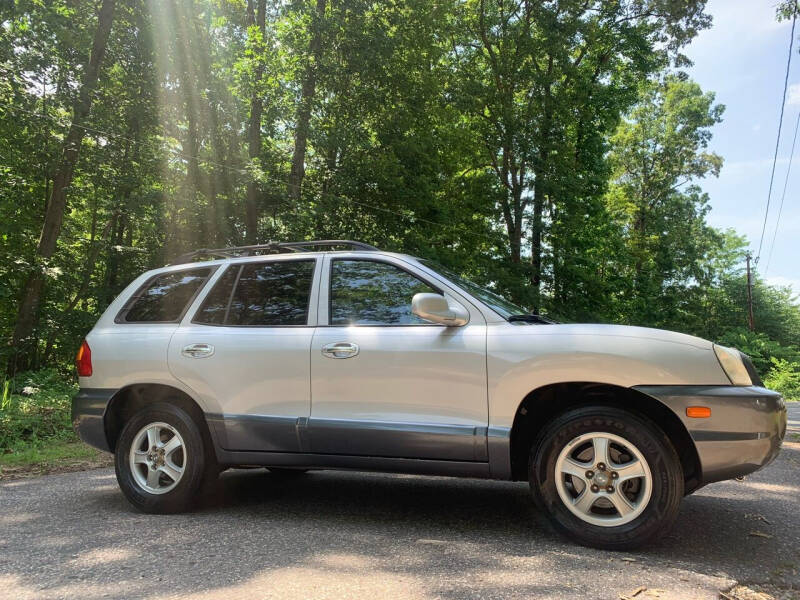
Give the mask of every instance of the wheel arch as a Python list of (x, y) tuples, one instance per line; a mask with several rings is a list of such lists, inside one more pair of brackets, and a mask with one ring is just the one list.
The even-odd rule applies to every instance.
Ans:
[(108, 404), (104, 416), (104, 429), (109, 448), (114, 453), (117, 441), (126, 422), (137, 412), (149, 404), (164, 402), (180, 407), (190, 415), (197, 425), (204, 442), (212, 452), (216, 448), (213, 435), (205, 416), (204, 412), (198, 402), (186, 392), (176, 387), (165, 384), (155, 383), (138, 383), (126, 386), (120, 389), (113, 395)]
[(596, 382), (562, 382), (543, 386), (528, 393), (518, 406), (511, 429), (509, 446), (512, 480), (527, 480), (530, 448), (547, 423), (557, 416), (573, 408), (590, 405), (613, 406), (648, 418), (663, 430), (673, 445), (680, 459), (684, 475), (685, 491), (689, 493), (701, 486), (701, 466), (696, 447), (684, 424), (674, 412), (658, 399), (637, 390), (616, 385)]

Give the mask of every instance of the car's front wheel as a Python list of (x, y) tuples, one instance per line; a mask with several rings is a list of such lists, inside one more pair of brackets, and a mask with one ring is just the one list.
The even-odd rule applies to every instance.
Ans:
[(530, 485), (537, 504), (546, 511), (558, 530), (582, 544), (607, 549), (628, 549), (638, 547), (659, 536), (670, 527), (676, 518), (683, 493), (683, 475), (679, 459), (669, 439), (655, 424), (643, 417), (612, 407), (590, 406), (571, 410), (554, 419), (545, 429), (532, 449), (529, 464)]
[(166, 403), (155, 403), (145, 407), (128, 420), (122, 431), (115, 449), (115, 465), (118, 484), (126, 497), (136, 508), (149, 513), (174, 513), (190, 508), (201, 486), (206, 466), (206, 461), (202, 436), (192, 417), (179, 407)]

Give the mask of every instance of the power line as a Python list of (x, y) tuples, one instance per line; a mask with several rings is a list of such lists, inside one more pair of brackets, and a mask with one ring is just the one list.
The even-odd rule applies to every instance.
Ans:
[(767, 261), (764, 271), (764, 276), (768, 271), (778, 230), (784, 202), (788, 185), (798, 133), (798, 129), (800, 126), (800, 112), (796, 121), (790, 157), (785, 179), (774, 230)]
[(790, 67), (791, 62), (797, 13), (796, 10), (793, 15), (789, 49), (786, 68), (782, 100), (780, 111), (779, 124), (772, 166), (768, 193), (763, 226), (757, 254), (755, 259), (756, 265), (760, 258), (768, 217), (772, 190), (781, 134), (783, 120)]

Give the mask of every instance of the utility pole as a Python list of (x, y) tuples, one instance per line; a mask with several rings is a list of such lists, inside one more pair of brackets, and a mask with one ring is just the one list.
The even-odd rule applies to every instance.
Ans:
[(748, 314), (748, 324), (750, 331), (754, 331), (754, 318), (753, 314), (752, 291), (751, 264), (751, 260), (752, 256), (750, 252), (747, 252), (746, 256), (747, 272), (747, 292)]

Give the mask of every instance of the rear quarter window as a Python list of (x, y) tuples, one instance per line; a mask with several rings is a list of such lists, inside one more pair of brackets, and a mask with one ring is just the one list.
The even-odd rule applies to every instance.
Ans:
[(144, 284), (131, 298), (120, 312), (115, 320), (119, 323), (163, 323), (178, 322), (215, 269), (210, 267), (203, 267), (159, 274)]

